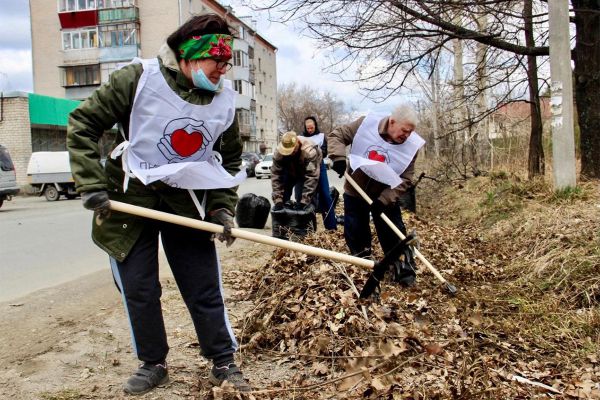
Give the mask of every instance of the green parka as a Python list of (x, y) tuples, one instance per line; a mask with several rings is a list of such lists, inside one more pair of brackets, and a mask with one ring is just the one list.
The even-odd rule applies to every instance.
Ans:
[[(142, 64), (131, 64), (112, 73), (109, 82), (103, 85), (70, 114), (67, 132), (67, 145), (70, 155), (71, 168), (78, 192), (107, 190), (111, 199), (153, 209), (158, 209), (165, 205), (179, 215), (192, 218), (201, 219), (188, 190), (173, 188), (159, 181), (146, 186), (134, 177), (130, 179), (127, 192), (123, 193), (123, 183), (124, 173), (122, 169), (121, 158), (114, 160), (109, 157), (103, 167), (101, 163), (98, 143), (104, 131), (108, 130), (118, 123), (122, 126), (124, 135), (128, 140), (130, 116), (138, 82), (142, 73)], [(94, 242), (111, 256), (120, 261), (124, 260), (137, 240), (146, 221), (142, 218), (114, 211), (111, 216), (100, 225), (93, 222), (92, 235)], [(187, 102), (198, 105), (210, 104), (215, 94), (193, 87), (180, 70), (173, 51), (165, 43), (159, 52), (160, 69), (170, 88)], [(220, 137), (214, 145), (214, 150), (220, 153), (223, 159), (222, 166), (233, 176), (240, 170), (242, 146), (237, 119), (233, 123)], [(208, 217), (214, 210), (225, 208), (233, 215), (238, 197), (235, 188), (206, 190), (206, 212)], [(200, 200), (204, 197), (205, 191), (196, 189), (195, 193)], [(115, 144), (121, 143), (124, 139), (119, 132)]]

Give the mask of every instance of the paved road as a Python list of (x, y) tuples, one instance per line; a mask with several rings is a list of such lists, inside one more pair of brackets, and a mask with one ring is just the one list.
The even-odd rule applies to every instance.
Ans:
[[(0, 211), (0, 302), (11, 300), (37, 290), (54, 286), (106, 268), (108, 264), (108, 256), (93, 244), (90, 237), (91, 227), (91, 213), (83, 208), (79, 199), (48, 202), (42, 197), (17, 197), (11, 201), (5, 202)], [(270, 180), (264, 179), (249, 178), (239, 188), (239, 196), (250, 192), (270, 198), (271, 191)], [(341, 181), (336, 174), (329, 172), (330, 183), (341, 189)]]

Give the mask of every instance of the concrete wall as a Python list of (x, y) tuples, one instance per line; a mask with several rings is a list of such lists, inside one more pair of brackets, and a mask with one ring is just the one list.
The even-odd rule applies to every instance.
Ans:
[(187, 3), (187, 1), (169, 0), (138, 0), (139, 13), (140, 17), (141, 58), (152, 58), (157, 56), (160, 47), (166, 40), (169, 35), (179, 27), (179, 3)]
[(268, 148), (268, 153), (274, 151), (277, 143), (277, 87), (276, 64), (276, 54), (273, 48), (267, 45), (262, 40), (256, 40), (254, 61), (256, 82), (257, 122), (257, 140), (265, 143)]
[(33, 76), (34, 92), (39, 94), (56, 97), (65, 98), (65, 90), (61, 85), (59, 66), (64, 64), (63, 59), (62, 40), (56, 0), (30, 0), (32, 43), (33, 67)]
[(1, 115), (0, 126), (0, 143), (7, 148), (15, 165), (17, 181), (20, 186), (28, 184), (26, 175), (27, 165), (32, 152), (31, 133), (28, 98), (25, 94), (23, 97), (5, 97), (0, 100)]

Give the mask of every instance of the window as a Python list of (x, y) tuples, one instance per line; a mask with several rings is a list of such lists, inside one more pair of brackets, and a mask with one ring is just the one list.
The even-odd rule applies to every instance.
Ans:
[(128, 23), (126, 24), (120, 24), (101, 26), (98, 34), (100, 47), (120, 47), (128, 45), (138, 45), (138, 26), (134, 23)]
[(248, 54), (240, 50), (236, 50), (233, 54), (233, 65), (235, 66), (248, 67)]
[(260, 113), (260, 118), (264, 117), (263, 116), (263, 107), (261, 104), (259, 109)]
[(98, 85), (100, 84), (100, 66), (96, 64), (94, 65), (75, 66), (63, 67), (64, 73), (62, 86), (67, 87)]
[(108, 8), (117, 8), (130, 7), (135, 6), (135, 0), (98, 0), (98, 7), (99, 9)]
[(32, 152), (43, 151), (66, 151), (66, 130), (64, 127), (46, 128), (37, 128), (31, 127)]
[(62, 32), (63, 42), (63, 50), (80, 49), (98, 47), (98, 34), (95, 28), (92, 29), (76, 30)]
[(262, 94), (262, 82), (259, 81), (259, 93)]
[(253, 98), (254, 98), (254, 85), (251, 85), (250, 82), (243, 80), (235, 80), (234, 83), (234, 90), (236, 90), (239, 94)]
[(240, 80), (235, 80), (234, 83), (234, 90), (238, 92), (240, 94), (242, 94), (242, 81)]
[(92, 10), (96, 9), (96, 0), (58, 0), (58, 12), (68, 12), (88, 10)]
[(250, 111), (245, 109), (236, 109), (236, 114), (240, 131), (240, 132), (245, 133), (250, 133), (250, 128), (251, 120)]

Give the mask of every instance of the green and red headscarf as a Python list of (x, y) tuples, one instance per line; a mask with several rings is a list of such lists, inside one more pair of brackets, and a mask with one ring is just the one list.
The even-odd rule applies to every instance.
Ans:
[(233, 36), (225, 34), (203, 34), (205, 35), (193, 36), (182, 43), (179, 47), (180, 58), (187, 60), (211, 58), (218, 60), (226, 60), (232, 57)]

